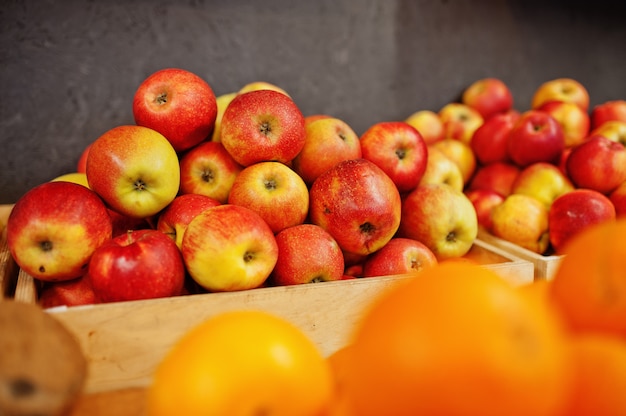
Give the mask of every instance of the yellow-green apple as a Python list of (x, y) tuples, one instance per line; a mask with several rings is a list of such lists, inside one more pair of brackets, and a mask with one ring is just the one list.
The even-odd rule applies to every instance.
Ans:
[(556, 198), (574, 189), (574, 186), (567, 175), (563, 173), (558, 166), (545, 162), (536, 162), (522, 169), (512, 186), (511, 193), (523, 194), (531, 196), (543, 203), (548, 209)]
[(469, 144), (475, 131), (483, 124), (484, 120), (480, 113), (466, 104), (454, 102), (450, 102), (442, 107), (439, 111), (438, 115), (443, 124), (444, 132), (444, 138), (451, 138), (459, 140)]
[(401, 200), (399, 191), (387, 174), (372, 162), (362, 158), (344, 161), (339, 163), (319, 176), (310, 189), (310, 202), (309, 217), (311, 222), (322, 227), (332, 235), (344, 252), (366, 255), (376, 251), (384, 246), (394, 235), (399, 227), (401, 212)]
[(278, 256), (278, 248), (274, 234), (267, 223), (255, 212), (245, 207), (229, 204), (225, 204), (204, 210), (190, 222), (183, 236), (182, 255), (189, 274), (197, 284), (211, 292), (245, 290), (259, 287), (264, 284), (275, 266)]
[(156, 131), (146, 127), (130, 125), (122, 125), (108, 130), (92, 143), (87, 160), (86, 173), (89, 185), (111, 208), (124, 215), (140, 218), (145, 218), (155, 215), (168, 205), (178, 193), (180, 181), (180, 169), (178, 156), (171, 144), (164, 136)]
[(613, 204), (616, 212), (616, 217), (619, 218), (626, 217), (626, 181), (625, 181), (609, 194), (609, 198)]
[(238, 90), (238, 94), (242, 94), (248, 92), (259, 90), (270, 90), (282, 93), (283, 94), (289, 96), (286, 90), (276, 84), (265, 81), (259, 81), (255, 81), (248, 83), (244, 85)]
[(303, 179), (293, 170), (283, 163), (270, 161), (256, 163), (243, 169), (234, 181), (227, 203), (246, 207), (254, 211), (265, 220), (275, 234), (288, 227), (301, 224), (306, 220), (309, 207), (309, 191)]
[(70, 172), (57, 176), (50, 181), (65, 181), (74, 183), (82, 185), (86, 187), (90, 187), (87, 180), (86, 173), (82, 172)]
[(589, 108), (590, 99), (588, 91), (585, 86), (575, 79), (569, 78), (556, 78), (542, 83), (533, 93), (531, 100), (531, 109), (537, 109), (547, 102), (552, 101), (557, 101), (572, 102), (578, 105), (583, 111), (587, 112)]
[(289, 96), (273, 90), (256, 90), (237, 95), (226, 108), (221, 123), (221, 141), (226, 149), (239, 164), (246, 166), (263, 161), (276, 161), (284, 163), (291, 162), (304, 147), (306, 135), (304, 117), (298, 106)]
[(418, 110), (407, 117), (404, 121), (418, 130), (427, 144), (433, 143), (444, 138), (445, 134), (443, 123), (439, 116), (436, 112), (429, 110)]
[(19, 198), (9, 214), (6, 229), (7, 245), (13, 258), (19, 267), (33, 277), (42, 281), (58, 281), (74, 279), (84, 274), (88, 263), (95, 250), (112, 237), (112, 222), (105, 204), (96, 193), (84, 186), (72, 182), (58, 181), (44, 183), (32, 188)]
[(292, 167), (302, 178), (309, 187), (319, 175), (343, 160), (356, 159), (362, 157), (362, 152), (359, 137), (345, 121), (334, 117), (324, 116), (313, 119), (308, 116), (305, 129), (305, 142), (303, 148), (293, 160)]
[(566, 161), (566, 171), (568, 176), (576, 187), (592, 189), (604, 194), (609, 194), (623, 182), (626, 181), (626, 147), (621, 143), (612, 141), (605, 137), (599, 135), (590, 137), (582, 143), (572, 149)]
[(180, 194), (200, 194), (217, 200), (223, 203), (227, 202), (229, 193), (236, 178), (244, 167), (237, 163), (220, 142), (208, 141), (201, 143), (188, 151), (180, 157)]
[(419, 132), (406, 122), (398, 121), (386, 121), (373, 124), (360, 136), (360, 145), (362, 152), (362, 157), (374, 163), (388, 175), (401, 193), (408, 192), (418, 185), (427, 167), (428, 155), (427, 145)]
[(544, 111), (551, 115), (561, 126), (563, 133), (565, 143), (565, 147), (572, 147), (584, 141), (590, 131), (590, 118), (589, 114), (576, 104), (572, 102), (556, 101), (548, 101), (538, 108), (539, 111)]
[(611, 120), (605, 122), (601, 125), (595, 128), (590, 132), (589, 136), (595, 136), (600, 135), (605, 137), (613, 141), (621, 143), (626, 146), (626, 121), (615, 120)]
[(488, 164), (479, 166), (467, 187), (468, 190), (481, 189), (486, 189), (495, 191), (505, 197), (511, 193), (513, 183), (521, 171), (521, 168), (512, 163), (502, 162), (493, 162)]
[(77, 278), (69, 280), (56, 282), (44, 282), (39, 292), (38, 304), (44, 309), (60, 306), (65, 306), (69, 307), (83, 305), (89, 305), (99, 303), (92, 288), (88, 273)]
[(76, 168), (76, 172), (85, 173), (86, 171), (86, 162), (91, 145), (92, 144), (90, 144), (85, 147), (81, 153), (77, 162)]
[(399, 237), (394, 237), (384, 247), (368, 256), (363, 265), (362, 277), (371, 277), (418, 273), (426, 269), (436, 266), (438, 262), (437, 258), (433, 252), (426, 245), (419, 241), (414, 239)]
[(160, 231), (151, 229), (144, 229), (127, 232), (109, 240), (96, 249), (89, 263), (88, 275), (96, 297), (99, 301), (104, 303), (168, 297), (182, 295), (185, 277), (185, 268), (180, 251), (172, 239)]
[(307, 223), (286, 228), (276, 234), (276, 240), (278, 247), (278, 257), (277, 262), (270, 276), (270, 280), (273, 285), (281, 286), (341, 280), (344, 273), (344, 260), (342, 251), (336, 241), (329, 233), (319, 226)]
[(460, 167), (440, 150), (429, 144), (428, 149), (427, 165), (424, 173), (421, 178), (419, 185), (438, 183), (444, 183), (452, 187), (457, 190), (462, 191), (464, 187), (464, 181), (463, 174)]
[(217, 108), (216, 117), (212, 134), (210, 139), (214, 142), (221, 142), (221, 121), (224, 112), (229, 103), (237, 96), (237, 92), (231, 92), (220, 95), (216, 97), (216, 102)]
[(520, 113), (512, 110), (508, 112), (494, 115), (485, 121), (475, 132), (470, 142), (470, 146), (478, 162), (484, 165), (494, 162), (511, 162), (508, 152), (508, 136), (514, 125), (519, 118)]
[(591, 119), (591, 128), (594, 129), (609, 121), (619, 121), (626, 122), (626, 100), (620, 99), (612, 100), (606, 101), (597, 105), (592, 109), (590, 117)]
[(490, 231), (492, 227), (492, 209), (504, 201), (504, 196), (495, 191), (486, 189), (475, 189), (473, 190), (466, 190), (465, 193), (468, 198), (472, 203), (476, 211), (478, 225), (488, 231)]
[(478, 233), (477, 213), (472, 203), (464, 193), (444, 183), (420, 185), (405, 197), (402, 204), (402, 213), (398, 236), (418, 240), (427, 246), (435, 255), (439, 261), (464, 256), (472, 247)]
[(167, 138), (174, 149), (178, 152), (188, 149), (210, 137), (214, 127), (217, 114), (217, 106), (215, 94), (209, 84), (195, 73), (180, 68), (167, 68), (154, 72), (142, 81), (134, 94), (132, 108), (134, 119), (137, 125), (147, 127), (157, 131)]
[(462, 103), (468, 105), (479, 112), (485, 120), (496, 114), (507, 112), (513, 108), (513, 96), (507, 84), (499, 78), (488, 77), (474, 81), (463, 91), (461, 99)]
[(524, 167), (536, 162), (544, 162), (557, 163), (565, 147), (565, 142), (562, 128), (555, 118), (546, 112), (537, 110), (529, 110), (522, 113), (508, 135), (507, 147), (509, 156), (514, 163), (521, 167)]
[(456, 164), (460, 169), (464, 185), (468, 183), (475, 171), (477, 166), (477, 161), (474, 152), (469, 144), (455, 139), (447, 138), (430, 145), (430, 147), (435, 147)]
[(584, 230), (591, 226), (616, 219), (616, 213), (614, 205), (606, 195), (591, 189), (587, 189), (579, 188), (565, 194), (556, 199), (553, 203), (549, 211), (548, 222), (549, 220), (549, 237), (551, 245), (557, 254), (561, 253), (563, 248), (567, 242)]
[(172, 239), (180, 250), (182, 245), (182, 239), (189, 222), (204, 210), (221, 204), (218, 200), (201, 194), (183, 194), (176, 197), (159, 215), (157, 220), (156, 229), (164, 233)]
[(492, 223), (491, 232), (495, 236), (513, 243), (538, 254), (544, 254), (549, 247), (548, 210), (544, 204), (535, 198), (528, 195), (520, 194), (509, 194), (502, 203), (494, 207), (492, 211)]

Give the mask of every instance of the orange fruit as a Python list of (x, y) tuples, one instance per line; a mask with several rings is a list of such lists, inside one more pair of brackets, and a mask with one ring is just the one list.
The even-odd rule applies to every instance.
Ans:
[(333, 390), (333, 378), (329, 364), (306, 335), (286, 320), (261, 311), (233, 311), (214, 316), (188, 332), (175, 344), (158, 366), (147, 392), (147, 416), (170, 415), (227, 415), (231, 416), (274, 415), (278, 416), (309, 415), (319, 416), (325, 412), (332, 398)]
[(353, 337), (350, 358), (345, 361), (347, 367), (343, 372), (342, 385), (358, 416), (376, 415), (517, 416), (553, 415), (561, 409), (567, 396), (571, 368), (566, 334), (554, 312), (541, 302), (523, 294), (488, 268), (467, 263), (450, 262), (426, 270), (401, 287), (382, 296), (364, 316)]
[(572, 341), (575, 367), (574, 386), (570, 401), (563, 416), (585, 416), (594, 415), (611, 416), (626, 415), (626, 343), (623, 339), (613, 336), (601, 334), (583, 334), (574, 337)]
[(615, 221), (599, 224), (584, 230), (565, 246), (561, 262), (553, 278), (549, 293), (550, 299), (561, 312), (572, 331), (597, 331), (616, 334), (626, 338), (626, 218)]
[(340, 348), (328, 356), (327, 360), (330, 366), (334, 380), (334, 395), (328, 410), (323, 416), (356, 416), (353, 411), (344, 387), (344, 380), (347, 376), (345, 372), (350, 371), (348, 361), (350, 359), (352, 352), (352, 348), (351, 344), (349, 344)]

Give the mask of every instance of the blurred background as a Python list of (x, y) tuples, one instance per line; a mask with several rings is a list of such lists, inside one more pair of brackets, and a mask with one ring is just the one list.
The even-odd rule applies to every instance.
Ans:
[(263, 1), (139, 0), (80, 1), (76, 0), (3, 0), (0, 15), (0, 203), (13, 203), (31, 187), (73, 170), (83, 149), (111, 127), (133, 123), (132, 98), (138, 85), (150, 74), (167, 66), (187, 69), (203, 77), (218, 95), (235, 91), (251, 81), (268, 81), (286, 89), (305, 114), (325, 113), (343, 119), (359, 134), (379, 121), (401, 120), (421, 109), (437, 111), (448, 102), (458, 100), (463, 89), (477, 79), (496, 76), (510, 85), (517, 110), (528, 110), (533, 92), (542, 82), (561, 77), (573, 77), (588, 88), (592, 106), (611, 99), (626, 99), (626, 2), (619, 0), (573, 1), (473, 0), (267, 0)]

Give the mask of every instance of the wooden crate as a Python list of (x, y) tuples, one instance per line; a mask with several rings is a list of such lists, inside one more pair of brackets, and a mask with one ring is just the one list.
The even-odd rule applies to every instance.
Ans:
[(562, 255), (543, 255), (533, 252), (518, 245), (497, 237), (481, 229), (479, 232), (479, 238), (484, 241), (509, 253), (519, 258), (523, 259), (532, 263), (534, 267), (534, 271), (535, 279), (544, 279), (551, 280), (556, 272), (563, 257)]

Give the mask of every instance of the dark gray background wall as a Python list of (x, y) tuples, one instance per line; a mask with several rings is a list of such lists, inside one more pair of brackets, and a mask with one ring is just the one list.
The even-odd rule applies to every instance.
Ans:
[(217, 95), (237, 90), (246, 83), (262, 79), (286, 88), (305, 114), (329, 113), (345, 120), (360, 134), (374, 122), (403, 119), (418, 109), (438, 110), (446, 103), (457, 99), (464, 88), (481, 77), (494, 76), (503, 79), (513, 91), (516, 109), (528, 109), (532, 93), (542, 82), (559, 77), (572, 77), (583, 83), (590, 92), (592, 105), (611, 99), (626, 98), (626, 28), (623, 1), (434, 0), (311, 0), (219, 1), (129, 0), (89, 1), (67, 0), (2, 1), (0, 13), (0, 203), (13, 203), (31, 187), (74, 169), (84, 147), (114, 125), (133, 123), (131, 101), (136, 88), (148, 74), (165, 67), (180, 67), (196, 72), (211, 85)]

